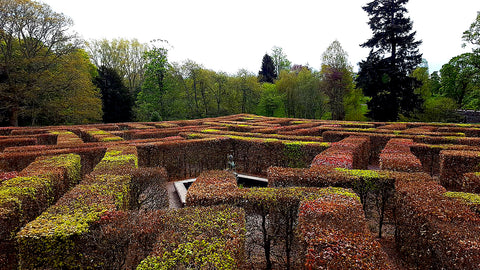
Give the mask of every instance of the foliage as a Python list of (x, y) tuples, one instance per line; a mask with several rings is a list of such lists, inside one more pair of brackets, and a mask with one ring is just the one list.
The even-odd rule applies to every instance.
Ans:
[(115, 69), (104, 66), (101, 66), (98, 71), (98, 76), (94, 80), (97, 87), (101, 90), (103, 115), (103, 123), (120, 122), (127, 122), (132, 120), (132, 108), (133, 102), (132, 97), (124, 85), (120, 76)]
[(480, 105), (478, 102), (478, 98), (480, 95), (480, 83), (478, 80), (478, 74), (480, 74), (480, 54), (471, 52), (473, 53), (466, 53), (452, 58), (447, 64), (443, 65), (440, 71), (441, 75), (441, 87), (439, 90), (439, 95), (452, 99), (464, 109), (479, 109)]
[(274, 81), (277, 77), (276, 69), (274, 65), (273, 59), (267, 54), (265, 54), (262, 60), (261, 70), (259, 72), (259, 82), (268, 83), (273, 83)]
[(145, 68), (145, 79), (143, 83), (142, 88), (137, 97), (137, 120), (150, 121), (157, 121), (165, 119), (167, 115), (167, 104), (165, 98), (167, 87), (165, 80), (167, 75), (168, 65), (167, 55), (168, 51), (165, 47), (154, 47), (144, 53), (144, 57), (146, 61)]
[(145, 52), (149, 50), (148, 44), (141, 43), (136, 39), (127, 40), (123, 38), (109, 40), (105, 39), (86, 41), (85, 44), (88, 52), (93, 62), (99, 69), (103, 67), (114, 70), (120, 77), (123, 82), (128, 88), (130, 94), (136, 96), (143, 82), (144, 70), (144, 65), (146, 64), (146, 60), (143, 56)]
[(282, 48), (277, 46), (273, 46), (272, 49), (271, 56), (274, 64), (275, 70), (275, 74), (279, 75), (280, 74), (282, 70), (289, 70), (291, 66), (291, 63), (287, 58), (286, 54), (284, 53)]
[(409, 0), (373, 0), (362, 8), (368, 13), (370, 18), (369, 25), (373, 33), (372, 37), (360, 46), (371, 48), (368, 58), (360, 63), (360, 70), (357, 79), (357, 86), (363, 89), (365, 95), (372, 98), (368, 103), (370, 111), (369, 116), (375, 120), (386, 121), (396, 121), (400, 114), (408, 115), (416, 108), (420, 106), (418, 97), (414, 92), (415, 85), (418, 85), (418, 81), (409, 75), (421, 61), (421, 55), (418, 51), (418, 46), (422, 43), (415, 40), (415, 32), (412, 32), (412, 24), (409, 18), (405, 16), (407, 12), (405, 5)]
[(277, 90), (286, 98), (284, 102), (287, 116), (290, 117), (300, 117), (313, 119), (318, 118), (322, 118), (326, 112), (325, 99), (320, 87), (320, 78), (319, 74), (313, 72), (307, 68), (301, 68), (296, 71), (282, 71), (276, 83)]
[(161, 218), (165, 221), (163, 225), (164, 229), (161, 233), (151, 255), (149, 256), (138, 265), (137, 269), (180, 269), (184, 268), (207, 269), (239, 269), (245, 262), (244, 244), (245, 238), (245, 214), (242, 209), (226, 206), (218, 207), (205, 207), (187, 208), (176, 211), (169, 211)]
[(15, 126), (19, 125), (19, 117), (25, 113), (24, 108), (32, 108), (32, 104), (44, 94), (40, 83), (48, 74), (48, 70), (57, 64), (59, 58), (72, 52), (77, 45), (74, 35), (70, 35), (69, 28), (72, 24), (71, 20), (62, 14), (54, 12), (48, 5), (34, 1), (26, 0), (16, 0), (12, 1), (0, 1), (0, 24), (2, 28), (0, 35), (0, 57), (2, 76), (0, 82), (1, 106), (2, 115), (6, 115), (9, 124)]
[(257, 114), (270, 117), (284, 117), (285, 115), (284, 97), (277, 89), (276, 84), (264, 83), (262, 86), (262, 90), (259, 103), (257, 107)]
[(462, 38), (465, 42), (469, 42), (470, 43), (478, 49), (480, 49), (480, 11), (477, 11), (477, 16), (475, 20), (470, 26), (468, 30), (464, 31)]

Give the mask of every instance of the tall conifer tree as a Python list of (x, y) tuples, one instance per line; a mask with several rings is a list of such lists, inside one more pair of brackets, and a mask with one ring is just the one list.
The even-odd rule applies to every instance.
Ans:
[(416, 32), (412, 30), (412, 22), (406, 15), (408, 10), (404, 7), (409, 0), (374, 0), (363, 7), (370, 17), (369, 25), (373, 33), (372, 37), (360, 46), (371, 49), (368, 58), (359, 63), (360, 69), (357, 81), (357, 86), (363, 89), (365, 95), (372, 98), (368, 104), (370, 111), (369, 116), (375, 120), (384, 121), (394, 121), (398, 119), (399, 114), (408, 115), (421, 104), (419, 96), (414, 93), (414, 89), (421, 83), (408, 75), (422, 62), (422, 56), (417, 49), (422, 42), (415, 39)]
[(275, 66), (272, 58), (267, 54), (265, 54), (262, 61), (262, 66), (260, 71), (259, 72), (259, 82), (263, 82), (272, 83), (275, 81), (273, 80), (277, 78), (277, 75), (275, 71)]

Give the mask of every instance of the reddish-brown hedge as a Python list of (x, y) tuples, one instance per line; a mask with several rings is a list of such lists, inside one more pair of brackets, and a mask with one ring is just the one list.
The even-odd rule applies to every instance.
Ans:
[(418, 269), (478, 269), (480, 265), (480, 230), (478, 226), (480, 222), (480, 217), (474, 213), (465, 205), (454, 199), (443, 196), (446, 190), (434, 181), (398, 178), (396, 184), (396, 243), (398, 248), (407, 260)]
[(419, 159), (410, 151), (410, 147), (414, 144), (412, 140), (408, 139), (391, 139), (382, 151), (380, 155), (380, 169), (385, 170), (399, 171), (408, 172), (422, 172), (422, 165)]
[(304, 255), (302, 264), (305, 269), (393, 269), (385, 254), (376, 240), (369, 232), (367, 228), (367, 224), (362, 207), (358, 199), (337, 194), (331, 194), (311, 201), (303, 201), (299, 209), (298, 222), (297, 230)]
[(439, 179), (441, 184), (445, 187), (450, 190), (461, 190), (463, 185), (463, 175), (464, 173), (480, 171), (480, 151), (470, 151), (448, 150), (444, 150), (440, 152), (440, 174)]
[(316, 156), (310, 166), (329, 166), (341, 168), (354, 169), (366, 169), (369, 163), (370, 153), (370, 141), (368, 137), (361, 137), (351, 136), (336, 143), (333, 143), (331, 147)]

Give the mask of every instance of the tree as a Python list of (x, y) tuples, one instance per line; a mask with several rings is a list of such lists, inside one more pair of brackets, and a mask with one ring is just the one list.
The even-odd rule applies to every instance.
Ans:
[(291, 66), (291, 62), (288, 60), (286, 55), (281, 47), (274, 46), (272, 49), (272, 57), (271, 55), (274, 65), (275, 69), (275, 73), (276, 73), (278, 77), (280, 73), (282, 70), (289, 70)]
[(277, 76), (275, 69), (274, 63), (271, 57), (267, 54), (265, 54), (262, 60), (262, 64), (261, 69), (259, 72), (259, 82), (262, 82), (273, 83)]
[(442, 85), (438, 91), (440, 96), (451, 98), (464, 109), (480, 109), (480, 105), (476, 100), (480, 93), (480, 82), (478, 79), (480, 72), (480, 67), (477, 66), (480, 61), (480, 55), (473, 53), (466, 53), (452, 58), (447, 64), (443, 65), (440, 71), (441, 77), (440, 81)]
[(480, 11), (478, 11), (477, 14), (476, 20), (473, 22), (468, 30), (464, 31), (462, 38), (465, 42), (471, 43), (474, 47), (474, 49), (480, 49)]
[(144, 67), (146, 63), (146, 58), (143, 57), (145, 52), (149, 50), (149, 44), (141, 43), (136, 39), (129, 40), (121, 38), (119, 39), (114, 39), (110, 41), (106, 39), (87, 41), (85, 44), (92, 60), (98, 68), (103, 67), (114, 69), (124, 81), (124, 84), (128, 86), (130, 93), (134, 96), (137, 94), (143, 82)]
[(346, 51), (344, 51), (339, 42), (335, 39), (323, 54), (322, 57), (323, 62), (321, 71), (322, 79), (322, 89), (329, 98), (328, 104), (329, 104), (333, 120), (345, 120), (344, 100), (345, 96), (353, 89), (353, 81), (352, 68), (348, 63), (348, 55)]
[(284, 97), (277, 89), (276, 84), (264, 83), (262, 86), (262, 91), (257, 109), (257, 114), (266, 116), (271, 117), (285, 117), (285, 107), (283, 101)]
[(145, 79), (140, 92), (137, 97), (137, 119), (143, 121), (157, 121), (165, 119), (167, 115), (167, 104), (165, 101), (165, 95), (167, 91), (166, 83), (165, 79), (167, 75), (168, 65), (167, 55), (168, 51), (165, 47), (159, 47), (155, 46), (151, 49), (143, 54), (146, 61), (145, 68)]
[(260, 85), (256, 77), (245, 69), (240, 69), (236, 75), (235, 84), (236, 88), (237, 96), (239, 96), (239, 106), (241, 109), (240, 113), (254, 113), (258, 103), (260, 89)]
[(357, 86), (363, 89), (365, 95), (372, 98), (368, 103), (370, 111), (369, 116), (376, 120), (385, 121), (394, 121), (398, 119), (399, 114), (408, 115), (416, 108), (420, 107), (420, 98), (413, 91), (420, 83), (414, 78), (408, 75), (421, 63), (422, 57), (418, 50), (421, 41), (415, 41), (416, 32), (412, 32), (412, 23), (409, 18), (405, 16), (407, 12), (405, 6), (408, 0), (375, 0), (362, 7), (370, 16), (369, 25), (374, 35), (360, 46), (371, 49), (367, 59), (359, 63), (360, 69), (357, 79)]
[(101, 96), (98, 90), (95, 86), (92, 81), (97, 74), (96, 68), (90, 61), (86, 52), (79, 49), (58, 58), (54, 65), (40, 74), (36, 81), (36, 87), (43, 90), (35, 94), (35, 98), (30, 98), (23, 109), (23, 113), (20, 116), (20, 123), (35, 125), (83, 124), (102, 121), (102, 105)]
[(42, 77), (42, 73), (56, 64), (59, 58), (72, 52), (78, 46), (77, 37), (68, 30), (73, 24), (71, 20), (62, 14), (54, 12), (48, 5), (28, 0), (0, 0), (0, 69), (2, 74), (0, 84), (0, 96), (2, 109), (8, 116), (9, 125), (17, 126), (19, 122), (19, 117), (24, 114), (29, 103), (34, 103), (43, 90), (38, 87), (39, 83), (37, 79)]
[(286, 115), (289, 117), (318, 118), (322, 118), (326, 112), (325, 107), (325, 98), (320, 86), (320, 76), (318, 73), (312, 72), (309, 68), (295, 64), (291, 71), (282, 71), (278, 79), (275, 84), (278, 90), (285, 98), (284, 104), (285, 104)]
[(124, 85), (122, 79), (115, 69), (103, 66), (98, 71), (99, 74), (94, 81), (97, 87), (101, 90), (103, 110), (103, 122), (106, 123), (127, 122), (132, 120), (132, 110), (133, 102), (127, 88)]

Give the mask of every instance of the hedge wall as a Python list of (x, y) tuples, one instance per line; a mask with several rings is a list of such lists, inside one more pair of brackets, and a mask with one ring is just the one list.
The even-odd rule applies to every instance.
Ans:
[(478, 269), (480, 265), (480, 246), (479, 242), (480, 236), (480, 217), (473, 212), (468, 206), (455, 199), (444, 196), (446, 189), (431, 179), (405, 179), (401, 177), (396, 180), (396, 242), (398, 249), (410, 263), (418, 269)]
[(0, 183), (0, 241), (1, 245), (0, 254), (0, 269), (11, 269), (16, 262), (17, 250), (15, 246), (13, 237), (19, 229), (27, 223), (35, 218), (52, 204), (69, 188), (76, 184), (80, 179), (80, 156), (72, 154), (49, 157), (40, 157), (19, 174)]
[(463, 175), (464, 173), (480, 171), (480, 151), (470, 151), (448, 150), (444, 150), (440, 152), (440, 173), (439, 178), (440, 182), (443, 186), (449, 190), (462, 190), (464, 178)]
[(151, 254), (138, 265), (137, 269), (242, 269), (246, 263), (245, 244), (245, 214), (243, 209), (229, 206), (217, 206), (213, 207), (204, 207), (186, 208), (175, 211), (168, 211), (161, 217), (163, 221), (161, 225), (162, 229)]
[(136, 148), (129, 146), (115, 146), (108, 150), (102, 160), (95, 168), (92, 174), (88, 176), (66, 194), (53, 206), (49, 208), (33, 221), (27, 224), (17, 235), (17, 240), (19, 248), (19, 269), (31, 269), (35, 268), (44, 269), (76, 268), (80, 266), (84, 268), (93, 267), (98, 267), (97, 262), (89, 259), (90, 254), (95, 252), (88, 244), (86, 238), (91, 229), (92, 223), (99, 220), (104, 213), (120, 209), (127, 209), (130, 204), (131, 184), (132, 176), (129, 171), (137, 166)]
[(367, 228), (367, 224), (361, 204), (358, 198), (336, 194), (330, 194), (314, 200), (303, 201), (299, 209), (297, 230), (300, 243), (303, 252), (302, 265), (304, 269), (394, 269), (388, 260), (386, 255), (376, 240), (370, 233)]
[(391, 139), (382, 151), (380, 155), (380, 169), (383, 170), (399, 171), (410, 172), (421, 172), (423, 169), (422, 165), (419, 159), (410, 151), (410, 147), (414, 144), (412, 140), (408, 139)]
[(370, 155), (370, 141), (368, 137), (363, 137), (351, 136), (338, 142), (332, 144), (330, 148), (317, 155), (312, 162), (310, 166), (316, 166), (320, 165), (351, 169), (365, 169), (368, 167)]

